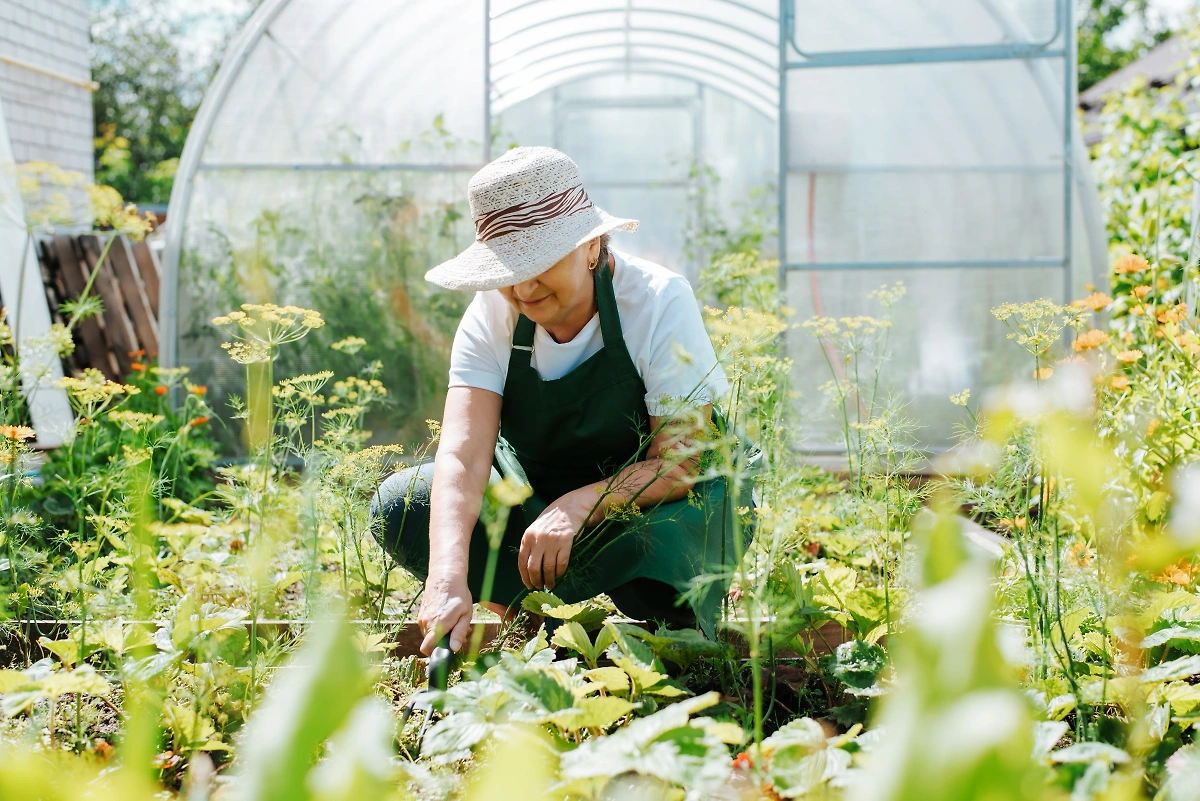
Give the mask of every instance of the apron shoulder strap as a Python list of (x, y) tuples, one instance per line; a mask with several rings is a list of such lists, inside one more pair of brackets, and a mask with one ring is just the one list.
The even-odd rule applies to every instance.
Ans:
[(596, 268), (594, 272), (594, 286), (604, 345), (607, 348), (624, 350), (625, 346), (616, 299), (611, 270), (607, 264)]
[(535, 323), (523, 314), (520, 315), (515, 328), (512, 341), (512, 351), (510, 357), (510, 362), (514, 360), (523, 360), (526, 364), (530, 363), (535, 330)]

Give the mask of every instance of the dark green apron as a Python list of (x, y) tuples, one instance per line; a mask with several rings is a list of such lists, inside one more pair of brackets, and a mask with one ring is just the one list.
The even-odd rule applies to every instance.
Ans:
[[(625, 345), (610, 271), (606, 265), (594, 271), (594, 285), (604, 347), (565, 376), (545, 381), (531, 364), (535, 324), (522, 314), (516, 326), (502, 403), (496, 461), (503, 474), (524, 477), (535, 492), (517, 515), (523, 524), (509, 525), (501, 549), (493, 599), (503, 604), (523, 591), (515, 558), (524, 528), (552, 501), (585, 485), (605, 481), (630, 463), (644, 458), (650, 430), (644, 384)], [(750, 486), (746, 486), (738, 503), (727, 497), (725, 479), (712, 479), (697, 483), (687, 499), (646, 508), (622, 510), (620, 519), (609, 519), (578, 537), (566, 572), (553, 591), (569, 603), (628, 586), (668, 585), (676, 594), (689, 590), (697, 577), (706, 574), (726, 576), (693, 595), (691, 606), (700, 627), (711, 637), (738, 553), (737, 507), (751, 507)], [(471, 557), (472, 568), (477, 559), (474, 542)]]

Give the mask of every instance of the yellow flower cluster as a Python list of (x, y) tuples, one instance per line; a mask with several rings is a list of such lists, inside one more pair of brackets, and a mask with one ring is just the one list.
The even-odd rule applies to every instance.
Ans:
[(265, 343), (253, 342), (228, 342), (222, 343), (222, 348), (226, 350), (234, 361), (244, 365), (265, 362), (270, 359), (270, 349)]
[(166, 418), (162, 415), (123, 410), (109, 412), (108, 419), (125, 429), (135, 432), (145, 428), (154, 426)]
[(367, 380), (352, 376), (344, 380), (335, 382), (333, 386), (333, 395), (335, 401), (365, 405), (376, 398), (387, 395), (387, 389), (379, 379), (373, 379)]
[(143, 217), (139, 216), (137, 207), (133, 204), (125, 204), (119, 193), (111, 187), (102, 185), (90, 184), (86, 188), (94, 227), (101, 229), (107, 228), (118, 234), (123, 234), (136, 241), (142, 240), (153, 229), (154, 217), (149, 212)]
[(121, 395), (134, 395), (140, 393), (140, 389), (134, 386), (114, 382), (105, 378), (101, 372), (94, 368), (86, 368), (81, 377), (65, 377), (59, 380), (59, 386), (67, 390), (72, 400), (78, 405), (95, 411), (97, 407), (103, 408)]
[(965, 407), (968, 404), (970, 396), (970, 390), (969, 388), (950, 396), (950, 400), (952, 404)]
[(365, 339), (355, 336), (351, 336), (330, 345), (331, 349), (353, 355), (363, 348), (367, 343)]

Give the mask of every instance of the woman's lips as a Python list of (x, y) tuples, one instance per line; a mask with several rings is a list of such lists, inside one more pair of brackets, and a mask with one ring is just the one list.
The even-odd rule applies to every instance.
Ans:
[(534, 300), (524, 300), (519, 298), (517, 299), (520, 304), (526, 306), (532, 306), (537, 305), (546, 300), (549, 296), (543, 296), (545, 297)]

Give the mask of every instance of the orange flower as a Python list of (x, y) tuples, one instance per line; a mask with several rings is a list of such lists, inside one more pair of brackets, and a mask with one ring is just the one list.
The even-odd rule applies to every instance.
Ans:
[(1156, 418), (1151, 420), (1146, 429), (1145, 434), (1146, 437), (1152, 437), (1154, 434), (1161, 425), (1161, 422)]
[(161, 396), (167, 394), (168, 390), (167, 386), (161, 385), (157, 385), (154, 390), (156, 394)]
[(209, 417), (201, 415), (193, 419), (190, 423), (194, 426), (202, 425), (209, 422)]
[(751, 769), (753, 765), (753, 761), (749, 754), (743, 751), (739, 753), (733, 761), (732, 766), (735, 769)]
[(1130, 382), (1128, 377), (1122, 374), (1120, 375), (1113, 376), (1111, 380), (1111, 386), (1117, 390), (1123, 390), (1128, 389)]
[(1132, 363), (1138, 361), (1144, 354), (1140, 349), (1133, 349), (1131, 350), (1124, 350), (1117, 354), (1116, 358), (1120, 361), (1126, 363)]
[(195, 395), (200, 396), (206, 395), (207, 391), (206, 385), (189, 385), (188, 389), (190, 393)]
[(1152, 306), (1148, 308), (1144, 306), (1135, 306), (1129, 310), (1129, 314), (1135, 316), (1141, 316), (1147, 314), (1147, 311), (1154, 311)]
[(1092, 329), (1078, 336), (1072, 344), (1073, 349), (1077, 352), (1081, 352), (1085, 350), (1096, 348), (1103, 344), (1109, 340), (1108, 334), (1101, 330), (1097, 329)]
[(1085, 567), (1089, 565), (1093, 559), (1093, 555), (1089, 547), (1084, 543), (1075, 543), (1071, 548), (1068, 557), (1069, 561), (1078, 566)]
[(1033, 378), (1037, 380), (1044, 380), (1050, 378), (1054, 371), (1052, 367), (1044, 367), (1033, 371)]
[(1137, 298), (1142, 299), (1151, 292), (1151, 287), (1148, 285), (1143, 285), (1133, 288), (1133, 293)]
[(138, 349), (140, 350), (131, 351), (127, 354), (130, 359), (141, 359), (146, 355), (146, 351), (143, 349)]
[(0, 437), (16, 441), (21, 441), (35, 437), (36, 433), (33, 429), (25, 426), (19, 426), (5, 425), (0, 427)]
[(1180, 303), (1158, 314), (1157, 318), (1159, 322), (1166, 323), (1170, 322), (1177, 323), (1186, 319), (1188, 312), (1188, 306), (1184, 303)]
[(131, 369), (137, 372), (145, 372), (147, 369), (147, 365), (143, 363), (139, 362), (131, 362)]
[(1087, 307), (1098, 313), (1112, 303), (1112, 298), (1102, 292), (1094, 292), (1087, 297), (1081, 300), (1072, 301), (1072, 305), (1078, 307)]
[(1148, 269), (1150, 266), (1146, 259), (1141, 256), (1134, 254), (1127, 254), (1118, 258), (1115, 262), (1113, 268), (1114, 273), (1119, 274), (1126, 274), (1138, 272)]
[(1151, 579), (1160, 583), (1170, 583), (1185, 587), (1190, 585), (1192, 581), (1192, 566), (1186, 559), (1182, 559), (1178, 563), (1168, 566), (1160, 573), (1156, 575), (1152, 575)]

